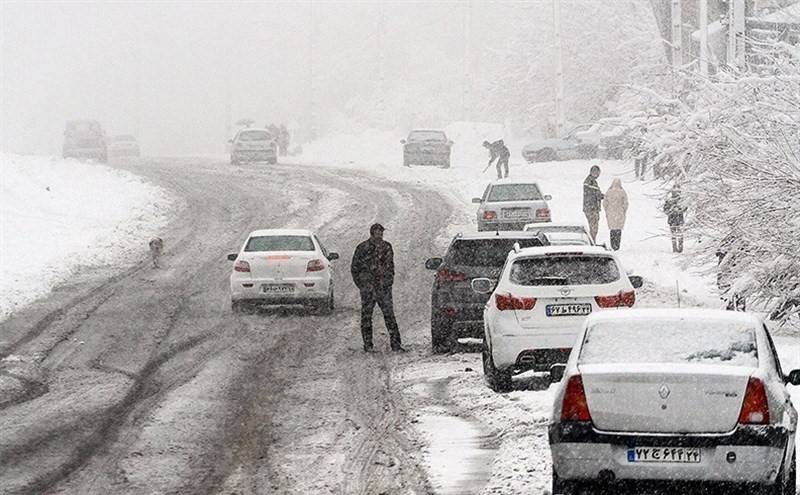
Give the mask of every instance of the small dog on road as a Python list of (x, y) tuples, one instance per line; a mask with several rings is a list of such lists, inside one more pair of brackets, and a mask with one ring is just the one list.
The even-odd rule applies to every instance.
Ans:
[(149, 246), (151, 254), (152, 264), (153, 268), (159, 268), (159, 259), (162, 254), (163, 250), (163, 240), (159, 237), (155, 237), (149, 241)]

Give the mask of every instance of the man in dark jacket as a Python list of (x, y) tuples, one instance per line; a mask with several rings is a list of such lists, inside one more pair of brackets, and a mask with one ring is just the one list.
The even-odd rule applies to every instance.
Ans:
[(390, 336), (390, 343), (393, 351), (403, 352), (401, 345), (401, 339), (393, 308), (392, 289), (394, 278), (394, 271), (393, 252), (391, 244), (383, 239), (384, 227), (377, 222), (370, 227), (370, 238), (362, 242), (356, 247), (351, 264), (351, 275), (361, 294), (361, 328), (364, 348), (364, 352), (374, 352), (372, 337), (372, 319), (375, 303), (379, 306), (384, 316), (385, 324)]
[(505, 173), (504, 177), (508, 177), (509, 170), (508, 164), (510, 153), (503, 140), (499, 140), (493, 143), (486, 141), (483, 142), (483, 146), (490, 150), (490, 157), (487, 169), (492, 163), (497, 158), (496, 169), (497, 167), (497, 175), (498, 179), (503, 178), (503, 169)]
[(598, 227), (600, 215), (601, 205), (604, 195), (598, 185), (597, 179), (600, 175), (600, 167), (594, 164), (590, 169), (589, 174), (583, 183), (583, 211), (587, 219), (589, 227), (589, 234), (595, 244), (596, 242), (596, 236), (598, 231)]
[(669, 196), (666, 200), (663, 209), (666, 214), (671, 233), (673, 252), (682, 253), (683, 249), (683, 234), (684, 216), (686, 208), (682, 201), (680, 186), (676, 183), (670, 192)]

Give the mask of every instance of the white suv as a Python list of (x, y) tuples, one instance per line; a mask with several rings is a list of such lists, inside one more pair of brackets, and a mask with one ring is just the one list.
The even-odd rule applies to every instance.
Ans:
[(493, 292), (484, 310), (484, 342), (483, 355), (484, 373), (488, 384), (495, 391), (509, 391), (512, 387), (512, 375), (526, 371), (549, 371), (553, 364), (566, 362), (586, 315), (600, 310), (632, 307), (635, 301), (634, 289), (642, 286), (641, 276), (627, 275), (619, 258), (615, 253), (596, 246), (551, 246), (519, 249), (516, 245), (515, 250), (510, 252), (497, 284), (487, 277), (472, 280), (472, 290), (481, 293)]

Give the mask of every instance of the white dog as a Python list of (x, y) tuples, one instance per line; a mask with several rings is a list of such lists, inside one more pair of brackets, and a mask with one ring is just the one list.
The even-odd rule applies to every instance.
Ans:
[(159, 268), (159, 259), (162, 254), (163, 250), (163, 240), (159, 237), (155, 237), (149, 241), (149, 246), (151, 254), (153, 268)]

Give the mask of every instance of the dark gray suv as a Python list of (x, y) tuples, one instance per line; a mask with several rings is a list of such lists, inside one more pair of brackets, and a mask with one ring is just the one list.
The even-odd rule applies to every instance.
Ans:
[(545, 235), (534, 231), (499, 231), (493, 232), (459, 233), (454, 237), (443, 258), (431, 258), (426, 261), (426, 269), (436, 270), (432, 287), (431, 302), (431, 345), (434, 353), (442, 353), (451, 351), (456, 347), (457, 339), (466, 337), (483, 338), (483, 310), (490, 294), (479, 294), (471, 289), (471, 279), (484, 277), (495, 279), (499, 276), (508, 254), (516, 242), (522, 247), (544, 246), (549, 244)]

